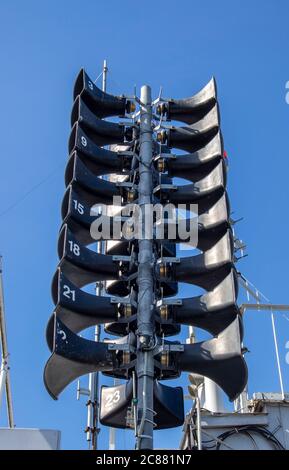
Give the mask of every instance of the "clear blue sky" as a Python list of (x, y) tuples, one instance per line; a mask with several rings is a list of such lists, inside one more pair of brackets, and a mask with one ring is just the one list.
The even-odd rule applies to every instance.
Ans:
[[(84, 66), (95, 79), (101, 70), (102, 60), (107, 58), (110, 70), (108, 86), (112, 93), (131, 93), (134, 85), (151, 84), (156, 97), (162, 84), (165, 96), (182, 97), (194, 94), (215, 74), (217, 80), (222, 120), (222, 129), (230, 162), (229, 181), (230, 198), (236, 218), (245, 217), (237, 227), (238, 235), (247, 243), (249, 256), (238, 264), (238, 268), (275, 303), (289, 303), (288, 282), (288, 240), (289, 106), (285, 101), (285, 85), (289, 78), (288, 46), (289, 42), (289, 3), (285, 0), (234, 0), (195, 0), (134, 2), (129, 0), (118, 1), (32, 0), (0, 0), (1, 96), (0, 251), (4, 258), (4, 277), (8, 338), (11, 355), (12, 382), (16, 423), (18, 427), (56, 428), (62, 430), (62, 448), (86, 448), (84, 429), (86, 417), (85, 401), (76, 402), (76, 384), (72, 384), (55, 403), (44, 389), (42, 379), (43, 367), (49, 355), (44, 334), (47, 320), (53, 307), (50, 295), (50, 283), (57, 264), (56, 242), (60, 221), (60, 205), (64, 191), (63, 174), (66, 160), (73, 82), (80, 68)], [(249, 312), (245, 319), (245, 343), (251, 352), (247, 355), (250, 391), (279, 391), (269, 314)], [(276, 320), (285, 385), (289, 390), (288, 365), (285, 361), (285, 344), (289, 339), (289, 320), (280, 314)], [(156, 446), (167, 447), (179, 442), (180, 430), (156, 433)], [(131, 446), (131, 432), (117, 432), (117, 444), (120, 449)], [(100, 436), (101, 448), (107, 446), (107, 430), (102, 430)], [(31, 192), (32, 188), (52, 174), (49, 179)]]

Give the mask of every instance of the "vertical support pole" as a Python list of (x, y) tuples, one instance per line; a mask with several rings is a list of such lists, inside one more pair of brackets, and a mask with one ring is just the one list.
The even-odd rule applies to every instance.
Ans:
[(154, 328), (153, 305), (154, 298), (153, 259), (153, 242), (151, 238), (151, 227), (147, 225), (148, 217), (152, 200), (153, 183), (152, 178), (152, 152), (153, 148), (152, 129), (152, 115), (151, 90), (149, 86), (143, 86), (141, 89), (140, 132), (140, 152), (138, 198), (141, 221), (141, 235), (139, 241), (138, 270), (138, 301), (137, 324), (138, 329), (137, 360), (137, 382), (138, 416), (137, 449), (153, 449), (153, 419), (154, 415), (153, 404), (154, 362), (153, 352), (154, 342)]
[(238, 413), (247, 413), (249, 412), (248, 405), (248, 390), (247, 385), (246, 388), (244, 390), (234, 402), (234, 411)]
[(108, 61), (104, 60), (103, 65), (102, 82), (102, 91), (106, 92), (107, 86), (107, 73), (108, 71), (107, 62)]
[(1, 411), (2, 400), (6, 386), (7, 370), (6, 361), (4, 357), (3, 356), (2, 361), (0, 367), (0, 409)]
[[(89, 397), (87, 415), (87, 441), (91, 442), (91, 446), (92, 450), (96, 450), (98, 443), (98, 427), (99, 405), (99, 373), (90, 373), (89, 376)], [(95, 333), (94, 338), (96, 342), (100, 341), (100, 327), (98, 324), (95, 328)]]
[(271, 310), (271, 317), (272, 329), (274, 341), (275, 350), (277, 365), (279, 379), (281, 391), (282, 400), (285, 400), (285, 396), (283, 380), (281, 367), (280, 360), (278, 344), (276, 329), (274, 313), (273, 314), (273, 310)]
[[(91, 441), (91, 446), (92, 450), (97, 450), (98, 446), (98, 436), (99, 428), (98, 430), (99, 407), (99, 372), (89, 374), (89, 389), (90, 395), (88, 404), (87, 425), (87, 441)], [(106, 59), (103, 63), (102, 80), (102, 91), (106, 92), (107, 82), (107, 75), (108, 69)], [(101, 329), (100, 325), (96, 325), (94, 338), (95, 342), (99, 342), (100, 340)], [(105, 244), (100, 240), (97, 244), (97, 253), (104, 253), (105, 249)], [(96, 295), (102, 295), (103, 286), (101, 282), (97, 284), (96, 291)]]
[(6, 330), (5, 314), (4, 303), (3, 284), (2, 275), (2, 257), (0, 257), (0, 342), (2, 357), (1, 363), (0, 382), (0, 406), (1, 404), (1, 399), (5, 388), (6, 390), (6, 399), (8, 419), (8, 423), (10, 428), (14, 428), (14, 419), (12, 402), (12, 398), (8, 358), (9, 355), (8, 350)]
[(205, 399), (204, 408), (205, 408), (214, 413), (221, 413), (225, 411), (224, 406), (223, 396), (222, 395), (223, 393), (219, 386), (214, 382), (210, 379), (206, 377), (204, 377), (204, 383)]
[(197, 440), (198, 450), (202, 450), (202, 440), (201, 421), (201, 411), (200, 400), (199, 396), (196, 396), (196, 401), (197, 427)]
[(112, 427), (110, 427), (109, 430), (109, 450), (116, 450), (116, 429)]
[[(116, 450), (116, 428), (110, 427), (109, 430), (109, 450)], [(119, 385), (119, 380), (115, 378), (113, 382), (114, 386), (115, 386)]]

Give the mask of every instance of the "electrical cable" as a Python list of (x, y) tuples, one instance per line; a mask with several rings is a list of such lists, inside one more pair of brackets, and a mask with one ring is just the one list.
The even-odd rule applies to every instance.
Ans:
[(38, 183), (31, 187), (31, 189), (26, 192), (26, 193), (13, 203), (0, 213), (0, 217), (4, 216), (5, 215), (16, 207), (20, 204), (33, 192), (45, 183), (56, 174), (56, 173), (64, 164), (64, 162), (60, 162), (62, 163), (60, 164), (42, 180)]
[(258, 448), (258, 446), (255, 440), (252, 435), (248, 432), (245, 431), (244, 433), (251, 439), (256, 450), (260, 450)]
[(277, 450), (285, 450), (285, 449), (278, 439), (276, 438), (272, 432), (259, 426), (247, 425), (249, 426), (244, 426), (232, 429), (226, 432), (225, 432), (218, 436), (218, 441), (216, 446), (216, 450), (220, 450), (222, 443), (219, 441), (223, 441), (229, 437), (237, 433), (244, 434), (248, 435), (248, 433), (254, 433), (259, 434), (266, 439), (272, 442)]

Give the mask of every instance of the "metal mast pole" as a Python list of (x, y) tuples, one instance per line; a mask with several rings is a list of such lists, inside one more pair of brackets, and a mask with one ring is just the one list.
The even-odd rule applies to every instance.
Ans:
[(12, 402), (12, 398), (10, 378), (8, 362), (8, 356), (9, 356), (7, 343), (6, 326), (5, 318), (4, 301), (3, 287), (2, 274), (2, 257), (0, 257), (0, 334), (2, 354), (2, 358), (0, 367), (0, 406), (4, 390), (6, 387), (6, 401), (7, 405), (8, 419), (9, 427), (12, 428), (14, 427), (14, 420)]
[(102, 80), (102, 91), (106, 92), (107, 86), (107, 74), (108, 70), (106, 58), (103, 63), (103, 67)]
[(116, 429), (112, 427), (110, 427), (109, 430), (109, 450), (116, 450)]
[(153, 358), (154, 336), (153, 299), (154, 286), (153, 275), (153, 243), (151, 238), (150, 229), (145, 216), (150, 214), (150, 206), (152, 199), (153, 184), (151, 167), (153, 142), (152, 135), (152, 113), (151, 90), (149, 86), (144, 86), (141, 88), (140, 133), (140, 153), (138, 199), (140, 211), (141, 223), (141, 234), (139, 242), (138, 267), (138, 307), (137, 318), (138, 334), (137, 357), (138, 414), (137, 449), (153, 449), (153, 418), (154, 416), (153, 405), (154, 356)]
[[(92, 450), (97, 450), (98, 446), (98, 436), (99, 428), (98, 430), (99, 408), (99, 372), (89, 374), (89, 384), (90, 396), (88, 404), (88, 427), (87, 440), (91, 442), (91, 446)], [(103, 63), (102, 80), (102, 91), (106, 92), (107, 82), (107, 75), (108, 69), (106, 59)], [(100, 340), (101, 329), (100, 325), (95, 325), (95, 331), (94, 338), (95, 342), (99, 342)], [(104, 253), (105, 247), (105, 243), (101, 241), (97, 242), (97, 253)], [(103, 290), (102, 282), (98, 282), (96, 289), (96, 295), (101, 295)]]

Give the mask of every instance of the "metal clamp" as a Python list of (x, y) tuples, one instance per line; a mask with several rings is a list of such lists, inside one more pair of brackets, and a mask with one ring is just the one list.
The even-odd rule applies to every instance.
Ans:
[(119, 151), (117, 152), (119, 156), (129, 156), (133, 157), (138, 155), (133, 151), (125, 150), (123, 151)]
[(129, 262), (127, 263), (131, 262), (131, 256), (117, 255), (113, 255), (112, 258), (113, 262), (118, 262), (120, 261)]
[(157, 264), (168, 263), (180, 263), (181, 261), (181, 259), (177, 257), (163, 257), (157, 260)]
[(183, 352), (184, 350), (184, 345), (182, 344), (161, 344), (157, 347), (158, 351), (158, 355), (160, 353), (166, 352), (170, 353), (171, 352)]
[(111, 297), (110, 300), (111, 303), (114, 304), (121, 304), (125, 305), (132, 304), (133, 301), (129, 298), (117, 297)]
[(128, 343), (124, 343), (120, 344), (116, 343), (109, 343), (108, 346), (108, 350), (113, 351), (120, 351), (132, 353), (135, 353), (135, 347)]
[(125, 187), (130, 188), (134, 186), (135, 185), (131, 182), (127, 181), (128, 182), (124, 181), (126, 182), (117, 182), (115, 183), (117, 187), (123, 187), (127, 188)]
[(163, 305), (176, 305), (181, 306), (183, 303), (181, 299), (171, 299), (163, 298), (159, 300), (158, 300), (156, 304), (157, 307), (159, 307)]
[(159, 154), (154, 157), (154, 161), (156, 161), (161, 158), (168, 159), (166, 160), (170, 159), (174, 159), (174, 161), (177, 157), (177, 155), (173, 154), (163, 153), (161, 153)]
[(161, 184), (157, 186), (153, 189), (153, 193), (156, 193), (162, 190), (177, 190), (178, 187), (176, 185), (170, 184)]

